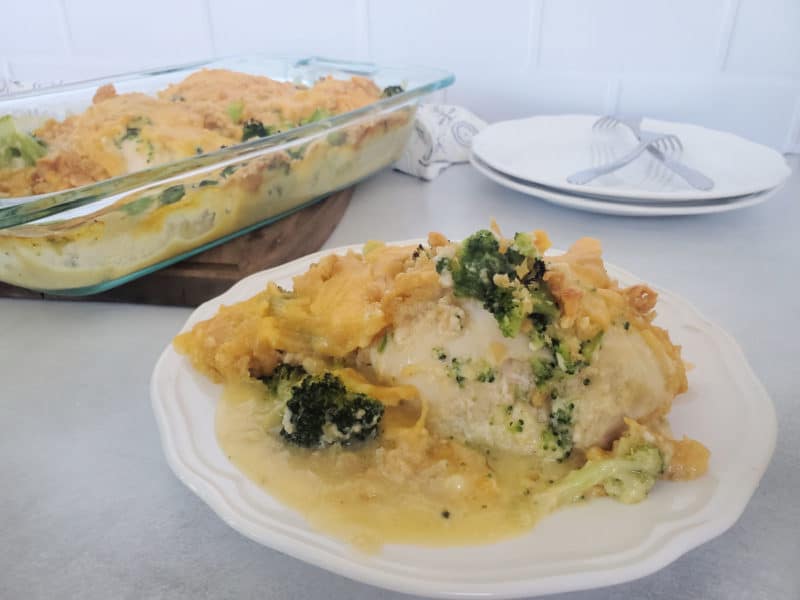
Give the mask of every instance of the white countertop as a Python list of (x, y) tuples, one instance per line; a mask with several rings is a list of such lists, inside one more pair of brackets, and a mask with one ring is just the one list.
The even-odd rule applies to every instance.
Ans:
[[(56, 301), (0, 300), (0, 312), (0, 598), (268, 598), (277, 600), (303, 598), (389, 599), (405, 597), (344, 579), (253, 543), (232, 530), (172, 475), (163, 456), (148, 394), (149, 375), (158, 356), (190, 313), (189, 309)], [(656, 574), (631, 583), (593, 591), (552, 596), (562, 600), (633, 599), (800, 599), (800, 420), (797, 359), (800, 352), (800, 178), (796, 159), (792, 181), (766, 204), (738, 212), (700, 217), (648, 219), (601, 216), (554, 207), (495, 185), (466, 166), (452, 167), (434, 182), (425, 183), (397, 173), (383, 172), (360, 186), (344, 218), (325, 247), (378, 239), (404, 239), (424, 236), (432, 228), (457, 239), (487, 225), (493, 215), (505, 232), (545, 228), (559, 248), (587, 234), (602, 239), (607, 259), (655, 284), (680, 294), (735, 336), (775, 402), (779, 421), (778, 443), (771, 465), (743, 516), (729, 532), (694, 550)]]

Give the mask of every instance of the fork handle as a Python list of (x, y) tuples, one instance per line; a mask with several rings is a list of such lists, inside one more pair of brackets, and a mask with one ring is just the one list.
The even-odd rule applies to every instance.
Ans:
[(650, 153), (664, 164), (668, 168), (687, 182), (690, 186), (703, 191), (708, 191), (714, 188), (714, 181), (701, 173), (691, 168), (679, 161), (668, 157), (657, 149), (651, 146), (648, 149)]
[(645, 141), (636, 146), (633, 150), (619, 159), (606, 164), (577, 172), (567, 177), (568, 182), (575, 185), (582, 185), (590, 182), (598, 177), (615, 171), (630, 163), (661, 138), (660, 137)]

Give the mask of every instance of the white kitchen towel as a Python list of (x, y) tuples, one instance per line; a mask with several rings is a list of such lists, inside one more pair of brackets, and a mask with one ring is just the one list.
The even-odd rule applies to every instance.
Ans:
[(414, 129), (400, 159), (395, 163), (394, 168), (405, 173), (427, 180), (431, 180), (438, 176), (443, 170), (452, 164), (468, 161), (472, 138), (488, 124), (461, 106), (424, 104), (418, 108)]

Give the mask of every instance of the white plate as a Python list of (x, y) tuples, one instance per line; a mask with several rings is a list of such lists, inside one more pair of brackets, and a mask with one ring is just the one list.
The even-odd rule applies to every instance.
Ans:
[(726, 212), (754, 206), (764, 202), (774, 195), (781, 188), (779, 187), (764, 192), (737, 197), (712, 201), (677, 202), (670, 203), (664, 202), (654, 203), (645, 199), (636, 204), (631, 198), (624, 202), (614, 201), (608, 198), (567, 193), (542, 186), (531, 184), (517, 178), (513, 178), (493, 169), (484, 163), (472, 153), (469, 161), (479, 172), (505, 187), (536, 197), (553, 204), (575, 209), (604, 214), (640, 217), (697, 215)]
[(739, 196), (760, 192), (776, 187), (789, 176), (790, 170), (783, 156), (775, 150), (728, 133), (687, 124), (644, 119), (641, 129), (677, 134), (685, 147), (678, 159), (705, 174), (716, 183), (711, 191), (702, 191), (692, 188), (648, 153), (644, 153), (630, 164), (615, 172), (598, 178), (586, 185), (572, 185), (565, 179), (577, 171), (609, 162), (624, 155), (637, 144), (633, 136), (624, 126), (596, 132), (591, 127), (598, 117), (589, 115), (562, 115), (558, 116), (542, 116), (493, 124), (476, 135), (472, 143), (472, 152), (489, 166), (507, 175), (565, 192), (655, 201), (705, 200)]
[[(536, 528), (514, 539), (489, 545), (445, 548), (430, 548), (408, 545), (387, 545), (378, 555), (365, 555), (310, 528), (298, 513), (281, 504), (247, 478), (230, 463), (219, 448), (214, 433), (215, 407), (222, 390), (197, 372), (171, 346), (165, 349), (156, 366), (151, 381), (152, 402), (166, 457), (175, 474), (233, 528), (249, 538), (304, 561), (358, 581), (402, 592), (445, 598), (511, 598), (598, 587), (634, 580), (660, 569), (693, 548), (721, 534), (737, 520), (759, 482), (774, 450), (776, 423), (773, 405), (733, 339), (673, 293), (660, 291), (658, 323), (668, 328), (675, 342), (684, 346), (684, 358), (697, 366), (689, 373), (690, 391), (676, 400), (670, 418), (676, 435), (685, 434), (702, 441), (712, 450), (709, 473), (696, 481), (679, 483), (659, 482), (644, 503), (628, 506), (604, 498), (583, 505), (566, 508), (544, 519)], [(220, 297), (201, 305), (191, 316), (182, 330), (214, 315), (220, 306), (252, 297), (272, 280), (287, 288), (292, 278), (327, 253), (361, 249), (359, 245), (318, 253), (244, 279)], [(631, 274), (609, 265), (609, 273), (626, 285), (640, 281)]]

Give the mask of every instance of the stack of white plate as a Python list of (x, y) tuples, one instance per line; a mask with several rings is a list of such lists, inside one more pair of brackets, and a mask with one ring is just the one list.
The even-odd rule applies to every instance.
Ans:
[(582, 185), (568, 184), (567, 177), (575, 172), (607, 163), (627, 153), (639, 143), (626, 126), (596, 130), (592, 127), (599, 117), (588, 115), (564, 115), (559, 116), (542, 116), (493, 124), (482, 131), (473, 139), (471, 162), (479, 171), (499, 184), (555, 204), (600, 213), (634, 216), (686, 215), (723, 212), (753, 206), (767, 200), (789, 176), (790, 170), (783, 156), (775, 150), (731, 134), (694, 125), (645, 119), (640, 126), (644, 130), (677, 135), (683, 144), (683, 150), (672, 157), (711, 178), (715, 184), (712, 190), (704, 191), (693, 188), (647, 151), (623, 168)]

